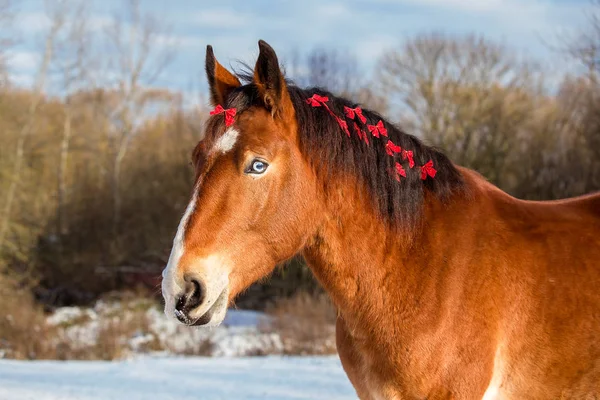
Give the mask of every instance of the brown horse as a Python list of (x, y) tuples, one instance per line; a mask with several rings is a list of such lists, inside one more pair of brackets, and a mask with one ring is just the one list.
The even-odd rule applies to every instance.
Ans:
[(218, 326), (236, 295), (294, 255), (301, 253), (338, 308), (337, 346), (345, 370), (361, 399), (600, 399), (600, 194), (560, 201), (530, 202), (513, 198), (492, 185), (475, 172), (452, 164), (441, 152), (427, 146), (376, 114), (319, 89), (302, 90), (285, 81), (274, 50), (262, 40), (254, 73), (236, 77), (215, 60), (211, 47), (207, 47), (206, 70), (214, 109), (207, 124), (205, 136), (192, 153), (197, 175), (191, 200), (178, 229), (162, 284), (166, 313), (189, 325)]

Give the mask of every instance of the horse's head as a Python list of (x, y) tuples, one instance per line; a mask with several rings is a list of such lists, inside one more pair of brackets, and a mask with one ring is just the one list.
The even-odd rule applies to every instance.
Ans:
[[(317, 194), (314, 174), (308, 163), (301, 155), (298, 144), (298, 129), (294, 109), (274, 50), (262, 40), (252, 83), (242, 86), (238, 78), (217, 62), (209, 45), (207, 49), (206, 68), (213, 106), (220, 106), (206, 125), (205, 135), (194, 151), (193, 160), (196, 170), (196, 178), (191, 200), (179, 225), (168, 264), (163, 273), (162, 291), (166, 303), (165, 312), (187, 324), (214, 326), (223, 320), (228, 305), (234, 297), (251, 284), (270, 273), (277, 264), (295, 255), (315, 232), (318, 213), (318, 202), (314, 201)], [(233, 118), (233, 108), (237, 113)]]

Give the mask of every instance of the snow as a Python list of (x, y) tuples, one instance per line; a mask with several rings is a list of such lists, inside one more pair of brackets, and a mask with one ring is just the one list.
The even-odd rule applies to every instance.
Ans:
[(221, 326), (214, 328), (192, 327), (184, 326), (173, 318), (168, 318), (160, 311), (156, 309), (151, 309), (147, 313), (151, 331), (156, 335), (159, 341), (172, 352), (180, 354), (192, 351), (200, 344), (208, 343), (210, 347), (209, 353), (213, 356), (224, 356), (229, 357), (251, 355), (266, 352), (280, 352), (282, 347), (279, 335), (272, 333), (262, 333), (258, 327), (261, 318), (267, 318), (264, 314), (253, 311), (241, 310), (229, 310)]
[(262, 318), (267, 318), (264, 314), (256, 311), (248, 310), (228, 310), (222, 325), (227, 326), (258, 326), (258, 325)]
[(73, 321), (78, 319), (87, 317), (90, 319), (94, 319), (96, 315), (92, 310), (83, 309), (78, 307), (63, 307), (56, 310), (52, 315), (47, 318), (47, 322), (51, 325), (59, 325), (68, 324)]
[[(110, 362), (100, 361), (21, 361), (0, 359), (0, 400), (85, 400), (200, 399), (204, 400), (237, 399), (295, 400), (312, 399), (356, 399), (356, 395), (343, 370), (337, 356), (289, 357), (274, 355), (264, 357), (255, 355), (283, 353), (283, 345), (279, 334), (263, 327), (270, 317), (260, 312), (243, 310), (229, 310), (222, 325), (216, 328), (188, 327), (179, 323), (173, 318), (167, 318), (161, 310), (147, 301), (119, 302), (98, 301), (93, 308), (61, 307), (46, 319), (48, 324), (59, 328), (63, 339), (74, 349), (84, 349), (97, 343), (105, 324), (118, 322), (126, 328), (132, 320), (134, 329), (125, 330), (119, 341), (124, 347), (123, 360)], [(213, 357), (181, 357), (176, 354), (209, 355)], [(313, 346), (319, 347), (323, 344), (316, 341)]]
[[(267, 322), (269, 317), (263, 313), (247, 310), (229, 309), (221, 326), (215, 328), (193, 327), (184, 326), (173, 318), (167, 318), (159, 308), (142, 304), (138, 307), (135, 303), (125, 306), (119, 302), (110, 302), (98, 301), (93, 308), (64, 307), (56, 309), (47, 319), (48, 324), (63, 327), (65, 337), (72, 348), (83, 349), (96, 343), (102, 326), (111, 321), (116, 323), (115, 318), (122, 320), (140, 318), (140, 312), (147, 322), (148, 330), (135, 332), (132, 337), (125, 337), (121, 339), (126, 345), (125, 356), (145, 353), (146, 346), (156, 339), (162, 349), (171, 354), (194, 354), (232, 357), (265, 354), (281, 354), (283, 347), (280, 337), (277, 333), (260, 331), (261, 321)], [(136, 314), (129, 307), (144, 309)]]
[(178, 400), (193, 399), (211, 400), (240, 399), (289, 400), (320, 399), (337, 400), (356, 399), (356, 395), (345, 374), (337, 356), (315, 357), (282, 357), (278, 356), (233, 358), (215, 357), (211, 358), (155, 357), (144, 357), (116, 362), (86, 361), (26, 361), (0, 360), (0, 400), (117, 400), (174, 399)]

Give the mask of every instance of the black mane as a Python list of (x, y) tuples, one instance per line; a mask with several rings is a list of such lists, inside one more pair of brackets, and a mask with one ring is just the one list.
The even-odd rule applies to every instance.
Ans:
[[(287, 88), (296, 113), (299, 130), (299, 140), (300, 150), (311, 164), (327, 189), (329, 185), (335, 185), (336, 180), (331, 178), (340, 172), (354, 176), (365, 186), (367, 193), (376, 212), (393, 226), (413, 227), (420, 217), (426, 190), (442, 201), (448, 200), (454, 193), (463, 188), (462, 176), (448, 158), (439, 150), (425, 145), (417, 138), (406, 133), (374, 111), (363, 109), (363, 114), (367, 121), (364, 125), (357, 121), (358, 125), (369, 135), (369, 145), (362, 141), (353, 130), (353, 122), (344, 115), (344, 106), (355, 108), (357, 104), (319, 88), (302, 89), (288, 82)], [(375, 138), (368, 131), (366, 124), (375, 125), (379, 120), (383, 121), (387, 130), (389, 139), (404, 149), (413, 150), (415, 165), (411, 170), (406, 161), (401, 161), (399, 155), (392, 157), (387, 154), (385, 148), (386, 138)], [(227, 107), (235, 107), (240, 112), (254, 105), (261, 105), (256, 87), (249, 83), (233, 91), (227, 101)], [(324, 107), (313, 107), (305, 101), (315, 94), (329, 97), (327, 105), (336, 115), (345, 119), (352, 136), (348, 138), (337, 122)], [(421, 167), (431, 159), (437, 172), (435, 178), (421, 179)], [(403, 165), (407, 176), (398, 182), (391, 173), (397, 160)], [(250, 75), (239, 74), (242, 81), (251, 82)]]

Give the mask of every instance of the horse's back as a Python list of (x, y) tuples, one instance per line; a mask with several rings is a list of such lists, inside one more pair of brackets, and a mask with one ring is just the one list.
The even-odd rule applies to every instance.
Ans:
[(478, 206), (477, 214), (487, 222), (474, 225), (477, 233), (486, 243), (486, 257), (478, 259), (478, 269), (486, 261), (491, 275), (500, 287), (501, 296), (493, 301), (501, 309), (495, 359), (494, 380), (490, 385), (488, 395), (495, 390), (504, 398), (511, 399), (572, 398), (583, 399), (600, 397), (600, 193), (553, 201), (524, 201), (512, 197), (485, 181), (476, 174), (467, 173), (467, 179), (471, 180), (480, 200), (472, 202)]
[(537, 201), (527, 202), (530, 206), (539, 208), (543, 211), (547, 211), (552, 210), (556, 212), (566, 214), (566, 216), (578, 216), (582, 218), (590, 218), (593, 220), (600, 221), (600, 192), (599, 192), (589, 194), (570, 198), (548, 201)]
[(599, 284), (600, 274), (600, 193), (560, 200), (535, 202), (520, 201), (513, 213), (516, 217), (517, 232), (524, 244), (531, 245), (539, 260), (539, 265), (545, 266), (548, 271), (553, 271), (560, 277), (577, 279), (572, 282), (574, 288)]
[(513, 255), (513, 277), (518, 276), (524, 280), (514, 301), (520, 305), (510, 311), (515, 315), (507, 318), (517, 327), (512, 336), (511, 357), (514, 362), (514, 376), (527, 376), (532, 380), (514, 381), (519, 399), (526, 389), (532, 398), (587, 398), (591, 395), (600, 395), (600, 193), (563, 200), (542, 202), (514, 201), (508, 219), (513, 221), (515, 242), (519, 243)]

